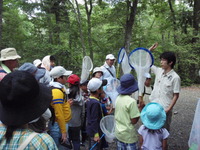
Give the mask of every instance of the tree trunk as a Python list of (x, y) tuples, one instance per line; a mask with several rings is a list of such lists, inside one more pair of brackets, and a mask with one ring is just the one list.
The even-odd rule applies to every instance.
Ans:
[(130, 50), (130, 44), (132, 36), (132, 30), (135, 19), (136, 13), (137, 8), (138, 0), (135, 0), (132, 2), (128, 0), (127, 1), (127, 17), (126, 21), (125, 34), (125, 41), (124, 45), (125, 49), (129, 54)]
[[(86, 49), (83, 35), (82, 28), (81, 16), (79, 6), (77, 0), (75, 0), (76, 5), (77, 9), (77, 14), (75, 8), (73, 7), (75, 15), (76, 15), (77, 23), (78, 21), (79, 30), (80, 38), (82, 47), (82, 51), (83, 57), (86, 56)], [(72, 5), (73, 6), (73, 3)]]
[(90, 8), (88, 8), (87, 1), (85, 0), (85, 6), (87, 17), (88, 31), (88, 44), (90, 53), (90, 57), (93, 61), (93, 54), (92, 43), (91, 28), (91, 16), (93, 7), (92, 4), (92, 0), (89, 0), (89, 4)]
[[(194, 32), (194, 36), (197, 36), (199, 34), (199, 30), (200, 18), (200, 0), (194, 0), (194, 4), (193, 15), (193, 24)], [(192, 40), (193, 43), (198, 41), (199, 38), (198, 37), (194, 37)]]
[(0, 0), (0, 50), (3, 48), (2, 43), (2, 26), (3, 28), (2, 22), (3, 14), (2, 16), (3, 12), (3, 0)]
[(176, 19), (175, 14), (171, 0), (168, 0), (168, 2), (170, 9), (172, 17), (173, 24), (174, 34), (174, 42), (177, 46), (178, 43), (177, 42), (176, 30), (177, 31)]

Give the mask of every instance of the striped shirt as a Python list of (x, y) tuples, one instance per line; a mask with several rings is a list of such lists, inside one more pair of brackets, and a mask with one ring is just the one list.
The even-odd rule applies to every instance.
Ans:
[[(10, 141), (11, 142), (6, 143), (6, 140), (4, 136), (6, 132), (6, 127), (2, 124), (0, 124), (0, 149), (3, 150), (16, 150), (28, 137), (34, 131), (32, 131), (28, 129), (18, 129), (13, 132), (13, 135)], [(57, 150), (57, 147), (52, 138), (46, 133), (40, 133), (35, 136), (26, 147), (24, 150), (36, 150), (34, 149), (41, 150)]]

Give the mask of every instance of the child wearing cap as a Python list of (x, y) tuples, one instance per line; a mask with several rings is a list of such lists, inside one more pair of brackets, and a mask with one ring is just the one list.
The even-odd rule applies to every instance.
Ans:
[(156, 103), (148, 103), (143, 109), (141, 113), (141, 118), (143, 125), (141, 125), (138, 131), (139, 135), (140, 135), (139, 138), (140, 149), (143, 150), (166, 150), (167, 148), (167, 139), (169, 135), (169, 132), (164, 128), (163, 127), (165, 123), (166, 119), (166, 114), (163, 108), (160, 104)]
[(95, 67), (93, 70), (93, 72), (92, 77), (93, 77), (97, 78), (102, 79), (103, 73), (102, 69), (99, 67)]
[(69, 89), (68, 89), (69, 91), (68, 98), (73, 100), (73, 104), (71, 105), (72, 117), (68, 124), (69, 128), (68, 130), (69, 132), (69, 140), (72, 141), (74, 150), (79, 150), (80, 148), (80, 133), (82, 121), (84, 117), (82, 116), (84, 115), (83, 102), (84, 99), (82, 95), (81, 94), (79, 85), (80, 83), (80, 78), (75, 74), (73, 74), (68, 77), (67, 81)]
[[(100, 96), (101, 102), (101, 104), (103, 112), (104, 115), (108, 115), (112, 113), (113, 109), (112, 104), (112, 102), (105, 93), (106, 92), (102, 92)], [(93, 76), (93, 78), (97, 78), (102, 79), (103, 73), (102, 69), (99, 67), (95, 67), (93, 70), (92, 78)]]
[(102, 86), (103, 86), (107, 83), (105, 83), (101, 80), (97, 78), (93, 78), (88, 82), (88, 86), (87, 86), (90, 93), (89, 101), (87, 103), (87, 133), (89, 137), (89, 148), (90, 148), (97, 142), (98, 142), (97, 146), (94, 147), (93, 150), (102, 148), (101, 146), (101, 142), (100, 138), (102, 134), (102, 132), (100, 128), (100, 120), (102, 119), (102, 115), (103, 113), (101, 108), (100, 99), (99, 101), (99, 96), (102, 92)]
[(65, 87), (64, 85), (67, 83), (67, 76), (69, 76), (72, 72), (73, 71), (68, 71), (64, 68), (61, 66), (56, 66), (50, 71), (50, 75), (53, 79), (53, 81), (49, 83), (52, 88), (52, 95), (53, 97), (51, 103), (52, 110), (55, 112), (52, 114), (54, 117), (50, 123), (49, 125), (50, 133), (50, 134), (53, 138), (59, 149), (62, 149), (64, 143), (68, 142), (67, 135), (67, 131), (68, 125), (66, 124), (70, 121), (71, 117), (71, 110), (70, 106), (72, 102), (70, 99), (67, 99)]
[(115, 110), (115, 118), (116, 124), (115, 131), (115, 135), (117, 139), (117, 148), (121, 150), (126, 149), (137, 150), (137, 142), (138, 140), (137, 133), (134, 126), (138, 121), (140, 116), (140, 114), (139, 110), (137, 106), (137, 101), (129, 96), (133, 93), (138, 90), (138, 84), (133, 75), (131, 74), (124, 74), (120, 79), (120, 85), (117, 89), (118, 93), (121, 94), (117, 97), (116, 101)]

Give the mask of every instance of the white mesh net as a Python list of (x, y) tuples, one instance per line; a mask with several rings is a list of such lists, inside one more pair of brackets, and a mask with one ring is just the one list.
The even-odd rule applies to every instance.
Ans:
[(125, 74), (130, 73), (132, 69), (130, 65), (129, 64), (127, 53), (125, 51), (124, 57), (121, 64), (122, 66), (122, 70), (124, 75)]
[(129, 57), (129, 61), (130, 65), (134, 68), (137, 74), (138, 84), (139, 91), (139, 95), (141, 95), (144, 91), (144, 83), (146, 79), (144, 76), (145, 73), (149, 72), (150, 68), (153, 63), (153, 57), (151, 53), (148, 49), (142, 48), (138, 48), (134, 50), (130, 53)]
[(104, 117), (103, 117), (100, 122), (100, 127), (102, 131), (105, 135), (105, 137), (106, 141), (110, 143), (114, 142), (115, 136), (114, 132), (115, 130), (115, 120), (113, 115), (109, 115)]
[(110, 77), (112, 78), (106, 80), (108, 81), (108, 82), (106, 86), (103, 87), (103, 89), (106, 94), (107, 95), (111, 98), (113, 106), (115, 109), (115, 105), (116, 99), (119, 94), (117, 91), (117, 89), (120, 85), (120, 81), (118, 79)]
[(81, 83), (85, 82), (88, 78), (90, 74), (90, 72), (91, 72), (93, 68), (93, 64), (91, 58), (88, 56), (86, 56), (83, 58), (82, 65), (81, 79), (80, 83)]

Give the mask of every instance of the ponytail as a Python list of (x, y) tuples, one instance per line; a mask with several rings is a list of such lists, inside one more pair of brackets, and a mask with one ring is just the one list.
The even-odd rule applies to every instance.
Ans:
[(7, 131), (6, 129), (5, 137), (7, 141), (7, 142), (12, 138), (13, 134), (14, 131), (18, 128), (20, 127), (16, 126), (7, 126)]

